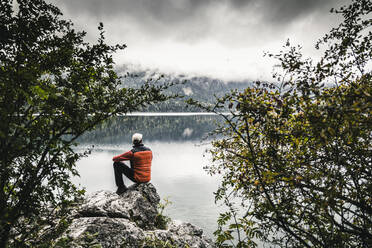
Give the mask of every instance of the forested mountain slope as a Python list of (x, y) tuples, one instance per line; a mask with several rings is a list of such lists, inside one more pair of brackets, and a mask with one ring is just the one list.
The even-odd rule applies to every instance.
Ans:
[(190, 112), (199, 111), (201, 110), (186, 105), (184, 101), (189, 98), (192, 98), (199, 101), (213, 103), (215, 100), (215, 96), (219, 97), (235, 89), (239, 91), (251, 86), (251, 82), (247, 80), (245, 81), (230, 81), (226, 82), (221, 80), (207, 77), (190, 77), (183, 75), (162, 74), (156, 71), (138, 69), (134, 69), (124, 65), (117, 68), (118, 74), (122, 76), (123, 86), (136, 88), (147, 82), (154, 84), (161, 84), (165, 82), (171, 82), (176, 84), (165, 91), (170, 94), (177, 94), (183, 97), (182, 98), (174, 99), (158, 104), (150, 106), (142, 110), (145, 112)]

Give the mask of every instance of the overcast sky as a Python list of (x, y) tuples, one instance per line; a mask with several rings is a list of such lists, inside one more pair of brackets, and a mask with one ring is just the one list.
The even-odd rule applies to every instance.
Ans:
[(309, 56), (316, 56), (315, 42), (340, 21), (340, 17), (328, 12), (333, 7), (338, 7), (349, 2), (349, 0), (49, 0), (62, 9), (64, 17), (73, 21), (77, 29), (82, 29), (88, 32), (87, 39), (92, 40), (97, 38), (97, 27), (99, 22), (103, 22), (109, 43), (124, 43), (128, 46), (126, 50), (116, 55), (116, 64), (125, 63), (152, 69), (157, 69), (164, 73), (181, 73), (191, 75), (202, 75), (229, 80), (256, 79), (266, 79), (270, 78), (272, 67), (275, 62), (263, 56), (264, 51), (277, 52), (289, 37), (293, 44), (299, 44), (303, 46), (305, 54)]

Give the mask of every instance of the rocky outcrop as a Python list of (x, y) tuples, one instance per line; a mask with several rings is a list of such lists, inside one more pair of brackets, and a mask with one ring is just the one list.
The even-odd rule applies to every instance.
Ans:
[(156, 191), (155, 187), (150, 183), (132, 185), (125, 193), (120, 196), (113, 192), (105, 191), (99, 191), (92, 194), (88, 195), (77, 211), (67, 234), (74, 240), (75, 247), (81, 247), (81, 243), (89, 236), (91, 242), (104, 248), (113, 247), (137, 247), (214, 247), (212, 241), (204, 236), (202, 229), (191, 224), (179, 221), (169, 220), (167, 227), (159, 226), (158, 218), (164, 218), (158, 212), (158, 206), (160, 198)]

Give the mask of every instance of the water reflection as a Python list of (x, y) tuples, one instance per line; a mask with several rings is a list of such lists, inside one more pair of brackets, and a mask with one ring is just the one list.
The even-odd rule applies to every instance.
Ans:
[(146, 141), (164, 141), (168, 142), (181, 141), (199, 141), (211, 131), (215, 129), (217, 123), (221, 123), (222, 119), (220, 116), (213, 115), (179, 116), (136, 116), (122, 116), (112, 118), (92, 131), (81, 137), (79, 141), (83, 143), (96, 143), (113, 145), (111, 144), (120, 144), (131, 140), (131, 135), (136, 132), (142, 133)]

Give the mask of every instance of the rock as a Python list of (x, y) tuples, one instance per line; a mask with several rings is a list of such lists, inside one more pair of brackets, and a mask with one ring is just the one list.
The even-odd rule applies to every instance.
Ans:
[(83, 217), (81, 218), (74, 219), (70, 228), (70, 236), (76, 241), (76, 245), (73, 247), (88, 247), (86, 246), (81, 246), (82, 241), (86, 238), (87, 233), (92, 234), (97, 241), (103, 248), (108, 247), (121, 247), (125, 243), (130, 245), (124, 247), (140, 247), (141, 243), (145, 238), (145, 235), (142, 229), (140, 228), (134, 223), (127, 219), (123, 218), (97, 217)]
[(155, 187), (150, 183), (132, 185), (125, 193), (120, 196), (113, 192), (105, 191), (99, 191), (88, 195), (77, 211), (70, 227), (67, 233), (74, 241), (74, 247), (81, 247), (86, 246), (87, 235), (93, 236), (90, 241), (96, 244), (100, 244), (103, 248), (116, 247), (161, 247), (170, 244), (174, 247), (184, 247), (187, 245), (190, 247), (214, 247), (212, 241), (204, 236), (202, 229), (189, 223), (171, 220), (166, 230), (162, 230), (157, 227), (155, 221), (158, 215), (158, 206), (160, 198), (156, 191)]
[(157, 206), (160, 201), (160, 198), (156, 191), (155, 187), (150, 183), (146, 184), (136, 184), (131, 186), (124, 194), (120, 196), (113, 192), (107, 191), (98, 191), (88, 196), (78, 212), (78, 217), (99, 217), (122, 218), (128, 219), (136, 223), (140, 227), (146, 229), (154, 229), (154, 222), (157, 215)]
[(207, 247), (215, 247), (212, 241), (204, 236), (203, 235), (203, 230), (200, 228), (189, 223), (177, 221), (172, 221), (169, 226), (168, 230), (158, 230), (150, 231), (146, 232), (146, 236), (155, 238), (156, 240), (160, 240), (164, 242), (168, 241), (176, 247), (185, 247), (185, 243), (190, 247), (206, 248)]

